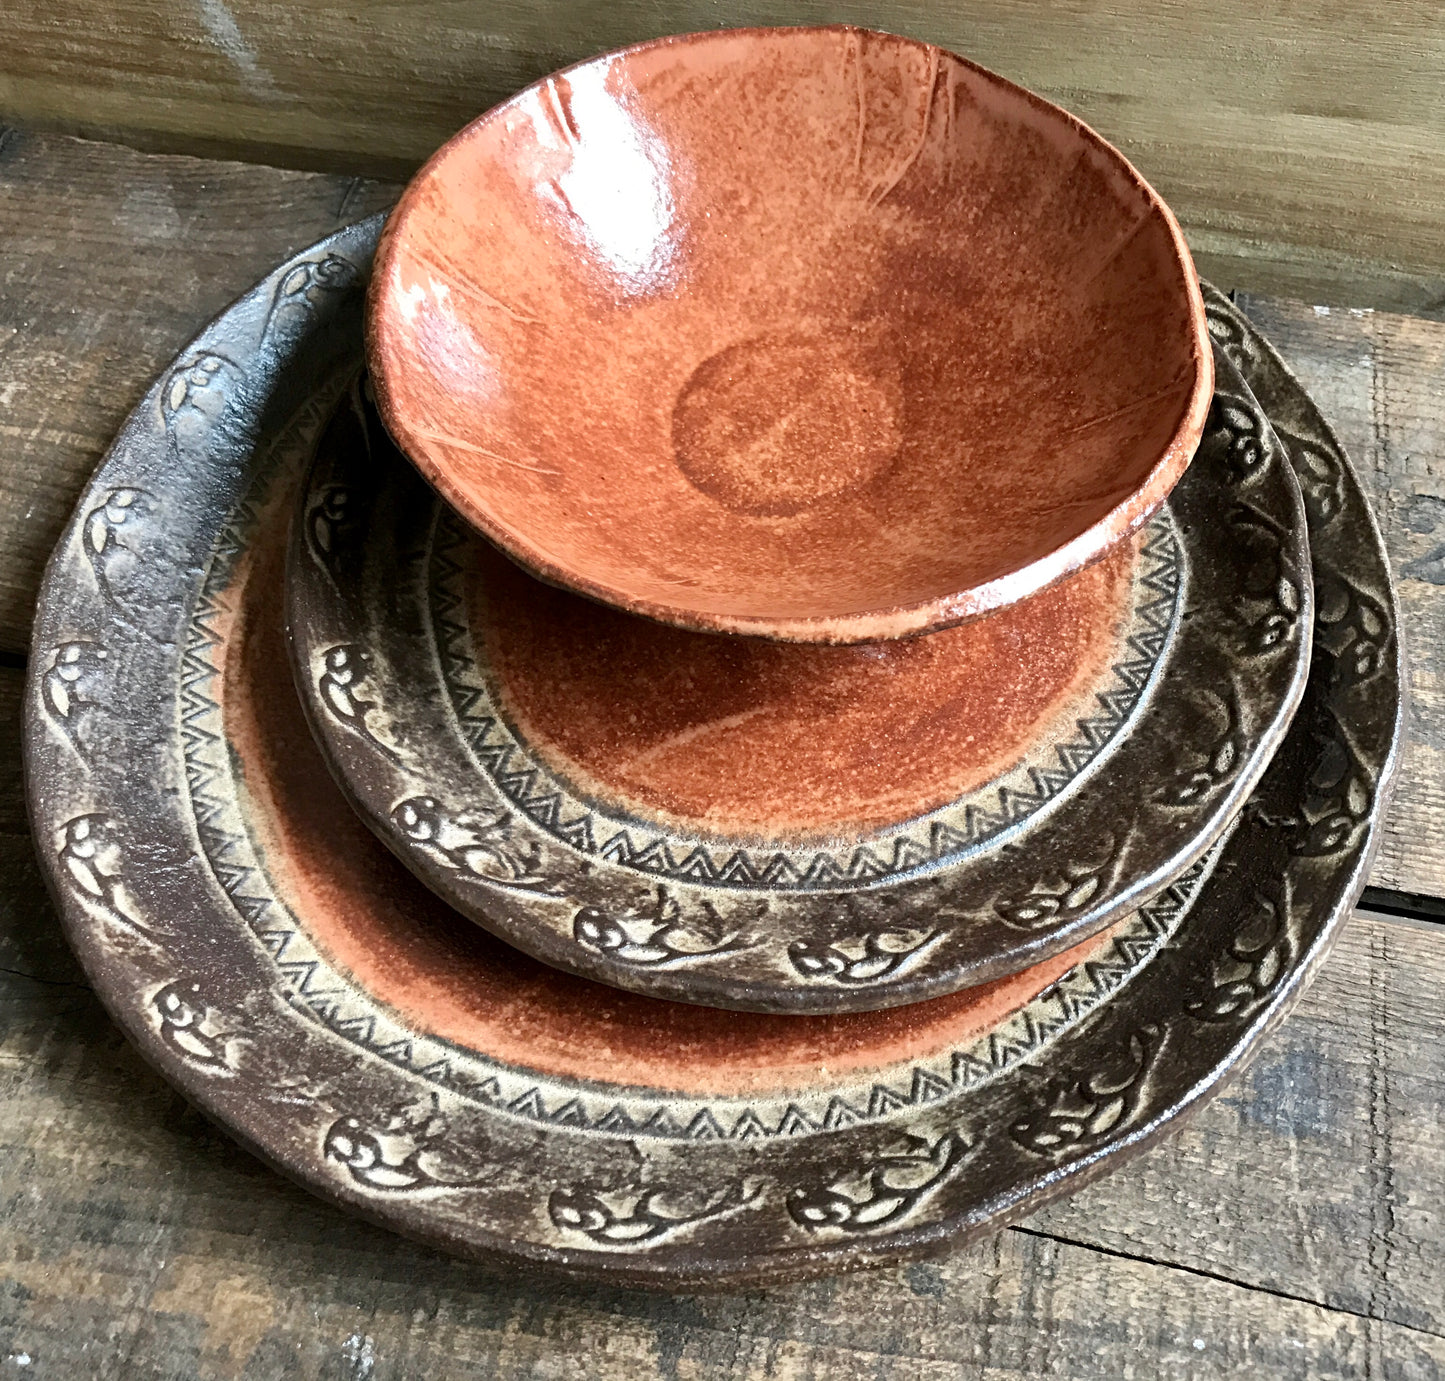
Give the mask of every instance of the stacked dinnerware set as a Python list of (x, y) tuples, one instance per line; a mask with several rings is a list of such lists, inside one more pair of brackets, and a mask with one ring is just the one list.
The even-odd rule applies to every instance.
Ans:
[(333, 1201), (448, 1249), (622, 1281), (684, 1286), (787, 1278), (923, 1253), (993, 1230), (1122, 1161), (1214, 1093), (1300, 995), (1363, 884), (1398, 751), (1403, 685), (1391, 577), (1361, 484), (1309, 397), (1241, 312), (1199, 280), (1171, 212), (1119, 154), (1065, 112), (944, 51), (880, 33), (837, 28), (714, 32), (646, 43), (551, 76), (475, 121), (427, 163), (390, 216), (357, 223), (288, 261), (203, 331), (130, 416), (53, 556), (40, 606), (27, 700), (27, 782), (37, 841), (70, 937), (119, 1024), (188, 1097), (264, 1158)]

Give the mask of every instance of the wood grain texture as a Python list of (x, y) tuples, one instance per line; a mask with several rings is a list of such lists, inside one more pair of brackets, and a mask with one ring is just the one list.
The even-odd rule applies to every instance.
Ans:
[(0, 487), (0, 653), (24, 653), (40, 572), (81, 487), (120, 423), (153, 378), (204, 322), (288, 255), (341, 225), (389, 204), (395, 189), (365, 181), (152, 155), (73, 139), (6, 131), (0, 147)]
[(1445, 1190), (1445, 1042), (1430, 1016), (1433, 993), (1445, 979), (1445, 931), (1359, 917), (1303, 1006), (1232, 1092), (1144, 1160), (994, 1240), (930, 1262), (768, 1291), (696, 1298), (568, 1286), (457, 1263), (352, 1219), (273, 1175), (198, 1116), (123, 1042), (74, 968), (47, 905), (23, 886), (0, 896), (0, 1361), (29, 1356), (28, 1376), (400, 1378), (420, 1376), (917, 1378), (1178, 1377), (1242, 1374), (1290, 1377), (1435, 1377), (1445, 1365), (1445, 1231), (1437, 1207)]
[(1299, 303), (1243, 297), (1240, 303), (1292, 365), (1344, 442), (1372, 493), (1395, 571), (1410, 670), (1412, 705), (1401, 772), (1372, 884), (1406, 892), (1445, 897), (1445, 326), (1400, 315), (1305, 306)]
[(0, 59), (0, 107), (14, 118), (140, 141), (151, 148), (218, 153), (333, 171), (400, 176), (478, 112), (557, 67), (632, 40), (720, 25), (852, 22), (938, 42), (1064, 104), (1120, 146), (1173, 204), (1209, 272), (1255, 287), (1313, 295), (1350, 264), (1349, 296), (1331, 300), (1418, 310), (1445, 297), (1445, 103), (1439, 99), (1445, 32), (1435, 0), (1401, 0), (1368, 12), (1330, 0), (1302, 0), (1276, 7), (1113, 0), (958, 0), (737, 0), (724, 11), (702, 0), (491, 0), (476, 6), (439, 0), (357, 7), (334, 0), (58, 0), (44, 5), (2, 0), (6, 45)]

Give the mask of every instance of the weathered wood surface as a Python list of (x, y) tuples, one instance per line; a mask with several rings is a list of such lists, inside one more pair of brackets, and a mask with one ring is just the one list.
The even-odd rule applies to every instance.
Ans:
[[(66, 947), (40, 883), (19, 805), (16, 724), (20, 670), (0, 665), (0, 1370), (41, 1377), (733, 1377), (1439, 1377), (1445, 1363), (1445, 1031), (1437, 1016), (1445, 972), (1445, 928), (1358, 916), (1302, 1007), (1234, 1088), (1150, 1156), (998, 1238), (932, 1263), (760, 1293), (679, 1299), (486, 1274), (354, 1221), (272, 1175), (200, 1118), (135, 1056), (110, 1024)], [(42, 557), (112, 429), (172, 352), (218, 307), (284, 254), (387, 192), (336, 178), (176, 159), (29, 135), (0, 154), (0, 652), (22, 653)], [(1326, 314), (1279, 301), (1245, 303), (1298, 367), (1377, 487), (1412, 633), (1416, 718), (1378, 883), (1445, 896), (1445, 858), (1435, 837), (1445, 736), (1439, 692), (1445, 520), (1434, 526), (1444, 458), (1439, 380), (1445, 327), (1396, 317)]]
[(905, 33), (951, 47), (1064, 104), (1118, 143), (1174, 205), (1209, 271), (1248, 286), (1306, 294), (1340, 281), (1343, 260), (1355, 278), (1331, 300), (1417, 310), (1445, 298), (1445, 116), (1445, 27), (1435, 0), (1400, 0), (1365, 11), (1330, 0), (1299, 0), (1287, 6), (1086, 0), (737, 0), (724, 10), (695, 0), (493, 0), (466, 6), (443, 0), (356, 6), (333, 0), (201, 0), (179, 6), (171, 0), (1, 0), (0, 108), (20, 122), (48, 121), (83, 132), (127, 136), (152, 148), (226, 154), (305, 167), (397, 177), (474, 115), (554, 68), (626, 42), (723, 24), (850, 22)]

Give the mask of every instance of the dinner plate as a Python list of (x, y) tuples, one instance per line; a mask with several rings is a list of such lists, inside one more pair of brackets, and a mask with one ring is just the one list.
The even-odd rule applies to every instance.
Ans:
[(355, 808), (418, 877), (460, 911), (517, 947), (567, 971), (653, 996), (763, 1012), (822, 1013), (902, 1005), (1005, 975), (1072, 946), (1161, 890), (1202, 856), (1253, 789), (1292, 718), (1307, 677), (1312, 605), (1303, 501), (1283, 450), (1233, 365), (1219, 361), (1219, 387), (1197, 456), (1162, 511), (1134, 542), (1049, 590), (978, 621), (915, 639), (845, 647), (798, 646), (677, 629), (541, 584), (467, 529), (392, 447), (358, 378), (325, 429), (293, 522), (286, 601), (298, 682), (316, 736)]
[(1127, 1158), (1214, 1092), (1298, 997), (1363, 885), (1396, 758), (1403, 709), (1395, 605), (1383, 548), (1357, 478), (1302, 390), (1243, 318), (1211, 294), (1211, 329), (1274, 420), (1304, 486), (1318, 599), (1311, 680), (1293, 727), (1226, 840), (1156, 901), (1073, 951), (998, 984), (894, 1011), (815, 1018), (726, 1013), (624, 993), (537, 964), (449, 911), (403, 869), (344, 804), (309, 736), (283, 654), (280, 597), (286, 523), (316, 438), (355, 368), (361, 283), (379, 224), (373, 220), (345, 230), (287, 262), (209, 326), (141, 400), (82, 496), (45, 575), (26, 689), (27, 792), (38, 850), (68, 935), (104, 1003), (130, 1038), (188, 1097), (252, 1150), (325, 1197), (420, 1239), (475, 1257), (548, 1265), (573, 1276), (691, 1287), (794, 1277), (939, 1249), (993, 1229)]

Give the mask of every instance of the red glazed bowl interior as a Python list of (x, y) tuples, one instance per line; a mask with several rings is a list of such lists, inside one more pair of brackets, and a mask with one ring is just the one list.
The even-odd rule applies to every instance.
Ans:
[(534, 574), (606, 602), (685, 627), (808, 641), (868, 641), (952, 624), (1015, 601), (1103, 554), (1159, 506), (1194, 454), (1212, 393), (1213, 372), (1197, 278), (1174, 217), (1123, 158), (1069, 114), (959, 58), (919, 42), (848, 28), (718, 31), (656, 41), (590, 61), (540, 82), (475, 121), (440, 150), (407, 189), (384, 233), (369, 303), (368, 353), (381, 414), (403, 451), (470, 521)]

